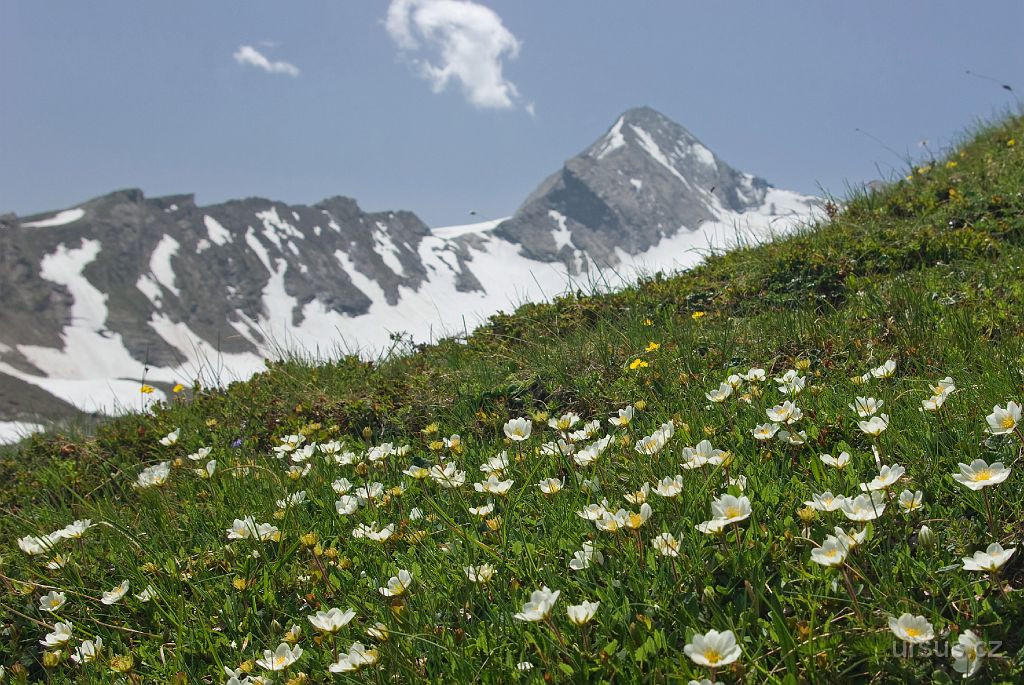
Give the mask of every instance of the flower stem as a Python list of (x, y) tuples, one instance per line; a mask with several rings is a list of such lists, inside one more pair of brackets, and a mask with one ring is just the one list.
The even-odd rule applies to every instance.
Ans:
[(848, 593), (851, 598), (858, 620), (862, 623), (865, 621), (860, 607), (849, 575), (849, 568), (844, 564), (842, 568), (842, 573)]

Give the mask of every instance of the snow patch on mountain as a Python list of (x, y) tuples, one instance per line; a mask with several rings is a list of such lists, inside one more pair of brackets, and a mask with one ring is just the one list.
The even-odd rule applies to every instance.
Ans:
[(42, 228), (62, 226), (78, 221), (84, 217), (85, 211), (80, 208), (74, 208), (59, 212), (54, 216), (48, 219), (30, 222), (22, 223), (19, 225), (24, 228)]

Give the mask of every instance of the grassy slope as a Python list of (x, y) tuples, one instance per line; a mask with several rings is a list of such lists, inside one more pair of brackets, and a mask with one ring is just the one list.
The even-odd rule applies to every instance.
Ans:
[[(834, 220), (794, 237), (713, 258), (680, 277), (656, 277), (615, 295), (565, 298), (497, 317), (462, 344), (451, 340), (375, 366), (351, 358), (318, 367), (295, 359), (225, 391), (200, 389), (154, 413), (111, 421), (94, 435), (38, 437), (0, 461), (6, 514), (0, 523), (5, 593), (0, 664), (22, 663), (34, 679), (42, 672), (38, 599), (50, 585), (70, 590), (67, 612), (79, 637), (101, 634), (110, 654), (134, 654), (134, 674), (161, 683), (180, 671), (222, 682), (220, 665), (234, 666), (276, 646), (291, 622), (303, 626), (306, 653), (295, 668), (328, 682), (329, 642), (319, 647), (305, 618), (315, 608), (353, 606), (359, 617), (340, 634), (346, 646), (377, 620), (387, 623), (395, 635), (380, 647), (382, 666), (353, 676), (358, 680), (423, 677), (502, 682), (544, 674), (557, 679), (675, 682), (702, 673), (680, 651), (695, 631), (733, 629), (744, 647), (740, 661), (717, 674), (724, 682), (785, 682), (958, 677), (946, 659), (894, 659), (886, 617), (906, 611), (925, 615), (952, 643), (964, 628), (1003, 642), (1003, 657), (990, 659), (981, 678), (1014, 682), (1024, 677), (1020, 559), (1014, 558), (1004, 576), (1014, 590), (1006, 597), (983, 576), (948, 567), (997, 538), (1008, 546), (1024, 538), (1024, 499), (1015, 444), (984, 439), (985, 417), (993, 406), (1022, 396), (1024, 308), (1024, 120), (1013, 119), (982, 131), (948, 159), (911, 172), (912, 179), (852, 201)], [(811, 548), (843, 520), (838, 513), (822, 514), (806, 529), (796, 515), (803, 501), (826, 489), (851, 495), (876, 472), (870, 445), (847, 405), (862, 393), (884, 399), (893, 423), (879, 441), (887, 462), (906, 466), (903, 487), (924, 491), (925, 510), (906, 517), (895, 505), (869, 527), (869, 540), (850, 562), (864, 619), (858, 619), (838, 575), (808, 562)], [(754, 513), (738, 537), (708, 538), (695, 531), (723, 483), (720, 469), (685, 471), (681, 499), (649, 498), (654, 514), (637, 535), (600, 533), (573, 513), (590, 501), (576, 479), (598, 475), (611, 505), (631, 508), (623, 494), (679, 472), (681, 449), (706, 437), (735, 456), (729, 475), (745, 475)], [(485, 501), (469, 484), (482, 478), (477, 466), (504, 448), (501, 427), (512, 416), (571, 411), (602, 419), (639, 400), (647, 405), (595, 466), (585, 469), (531, 452), (555, 433), (540, 426), (510, 473), (512, 492), (497, 501), (501, 521), (493, 532), (465, 509)], [(769, 380), (760, 397), (710, 406), (704, 395), (731, 373), (759, 365), (777, 376), (800, 361), (808, 362), (808, 388), (797, 397), (809, 441), (801, 448), (753, 441), (750, 431), (782, 397)], [(410, 457), (389, 457), (383, 469), (329, 465), (320, 460), (302, 481), (289, 480), (269, 449), (282, 436), (297, 431), (320, 443), (336, 437), (357, 452), (384, 441), (411, 445)], [(14, 537), (48, 532), (82, 517), (111, 522), (66, 545), (72, 560), (62, 572), (18, 552)], [(213, 446), (219, 470), (212, 480), (195, 478), (186, 459), (163, 488), (136, 491), (129, 487), (142, 465), (181, 457), (203, 445)], [(1015, 466), (1009, 481), (989, 490), (995, 521), (990, 531), (982, 498), (951, 481), (957, 463), (980, 457)], [(330, 482), (342, 477), (409, 488), (345, 519), (335, 514)], [(511, 620), (531, 591), (544, 584), (563, 591), (554, 615), (565, 647), (548, 627)], [(400, 475), (414, 456), (430, 463), (451, 458), (469, 475), (458, 493)], [(281, 526), (281, 544), (240, 542), (225, 549), (225, 527), (248, 513)], [(103, 606), (94, 599), (123, 579), (160, 590), (159, 600)], [(638, 457), (632, 443), (672, 417), (678, 433), (657, 457)], [(400, 568), (413, 570), (416, 582), (406, 603), (383, 601), (375, 588)], [(937, 415), (918, 411), (932, 381), (951, 374), (959, 388)], [(585, 599), (602, 601), (585, 641), (565, 617), (564, 606)], [(400, 534), (381, 547), (350, 536), (355, 523), (396, 523)], [(604, 566), (573, 573), (566, 563), (585, 540), (593, 540), (607, 557)], [(485, 590), (468, 587), (460, 568), (490, 560), (497, 566), (497, 581)], [(462, 453), (433, 450), (423, 429), (432, 423), (463, 438)], [(656, 555), (649, 540), (662, 530), (681, 535), (683, 555), (674, 562)], [(849, 381), (891, 357), (898, 362), (895, 377), (859, 387)], [(312, 500), (275, 520), (276, 500), (301, 488)], [(816, 456), (847, 450), (854, 456), (845, 472), (827, 470)], [(534, 485), (541, 477), (566, 475), (567, 489), (548, 499)], [(936, 547), (916, 547), (916, 532), (923, 520), (939, 534)], [(86, 681), (114, 680), (105, 662), (88, 667)], [(82, 670), (63, 664), (52, 671), (55, 680), (82, 677)], [(156, 440), (177, 426), (182, 441), (169, 449)], [(298, 539), (311, 531), (321, 540), (317, 556)], [(524, 659), (538, 666), (520, 677), (513, 666)], [(262, 466), (237, 479), (233, 464)], [(410, 522), (413, 506), (437, 518)]]

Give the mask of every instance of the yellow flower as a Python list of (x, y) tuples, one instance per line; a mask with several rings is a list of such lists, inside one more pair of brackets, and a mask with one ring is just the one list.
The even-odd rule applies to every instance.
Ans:
[(632, 361), (629, 367), (631, 370), (635, 370), (639, 368), (645, 368), (649, 366), (648, 362), (645, 361), (639, 358)]
[(647, 352), (651, 352), (656, 351), (660, 348), (660, 344), (652, 341), (653, 342), (649, 342), (645, 350)]
[(1006, 142), (1007, 147), (1011, 147), (1015, 146), (1016, 142), (1016, 141), (1013, 137)]
[(952, 168), (956, 168), (959, 164), (955, 161), (951, 160), (946, 163), (946, 167), (952, 169)]
[(653, 321), (649, 318), (645, 318), (642, 323), (643, 325), (648, 327), (653, 326)]
[(172, 391), (174, 394), (178, 394), (184, 390), (184, 385), (180, 383), (177, 383), (173, 386)]
[(153, 393), (155, 389), (151, 385), (143, 384), (140, 389), (140, 392), (144, 394), (149, 394)]
[(694, 321), (698, 320), (706, 315), (707, 314), (703, 311), (696, 311), (691, 314), (691, 317)]

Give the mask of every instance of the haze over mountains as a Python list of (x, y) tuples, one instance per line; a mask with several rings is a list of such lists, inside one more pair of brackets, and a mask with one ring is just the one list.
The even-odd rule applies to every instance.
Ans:
[[(28, 217), (0, 216), (0, 441), (18, 432), (21, 422), (138, 409), (142, 400), (165, 397), (176, 382), (242, 379), (263, 368), (263, 359), (285, 348), (325, 356), (347, 351), (374, 356), (393, 344), (393, 333), (409, 333), (418, 342), (467, 332), (498, 310), (559, 294), (569, 287), (614, 286), (633, 279), (638, 272), (690, 267), (708, 247), (724, 247), (740, 235), (755, 238), (786, 231), (812, 215), (815, 199), (772, 187), (764, 179), (735, 170), (720, 160), (690, 132), (649, 107), (625, 111), (601, 138), (546, 179), (509, 219), (433, 230), (408, 211), (366, 213), (349, 197), (332, 197), (309, 207), (253, 198), (199, 208), (190, 194), (147, 199), (140, 190), (121, 190), (63, 210)], [(143, 380), (157, 389), (147, 397), (139, 395)]]

